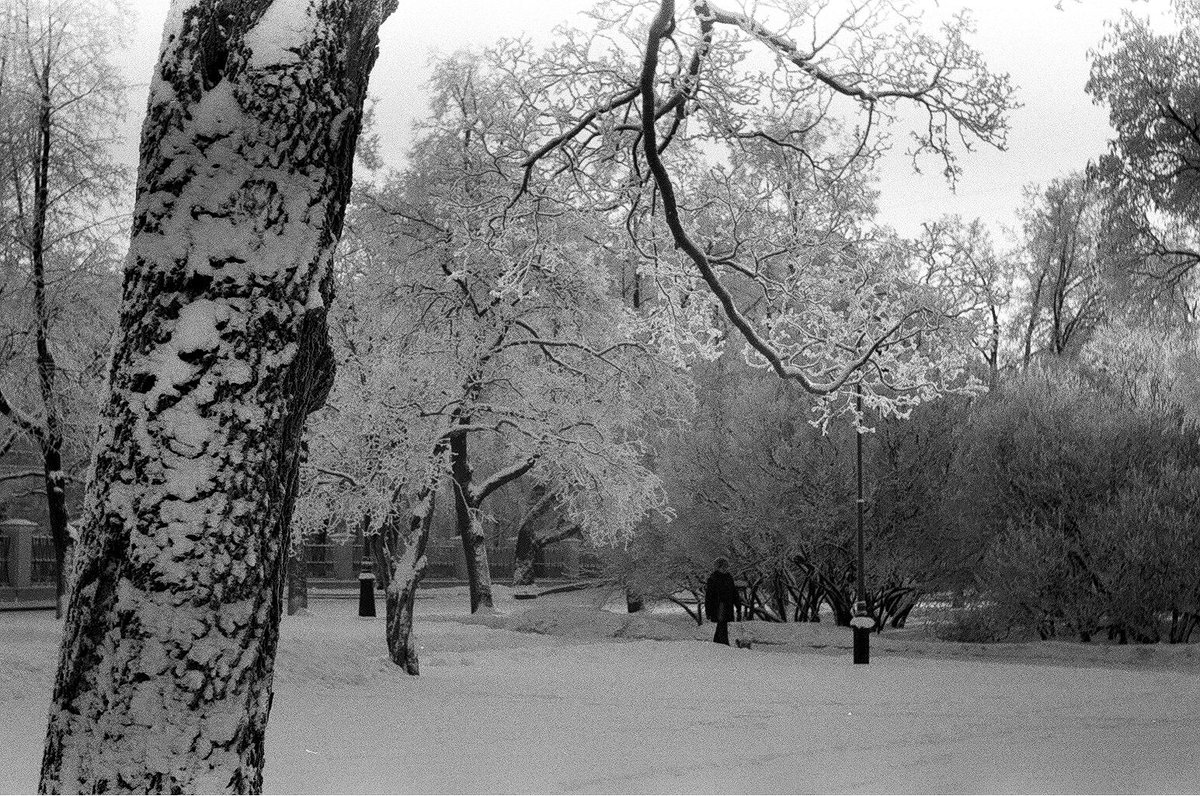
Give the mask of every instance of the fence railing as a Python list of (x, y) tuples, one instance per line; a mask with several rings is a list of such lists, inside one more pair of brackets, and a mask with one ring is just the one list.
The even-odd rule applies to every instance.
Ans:
[[(360, 571), (358, 558), (347, 559), (344, 545), (332, 543), (308, 542), (306, 546), (306, 574), (311, 579), (355, 579)], [(424, 575), (425, 579), (452, 580), (464, 577), (462, 548), (457, 544), (437, 544), (426, 549), (427, 565)], [(502, 582), (512, 578), (515, 566), (515, 551), (511, 549), (488, 548), (489, 567), (493, 580)], [(570, 575), (567, 564), (561, 561), (536, 562), (534, 569), (535, 577), (545, 579), (565, 578)]]
[(57, 577), (56, 568), (56, 560), (53, 539), (47, 535), (34, 535), (32, 539), (32, 545), (30, 579), (31, 584), (44, 584), (56, 582)]
[(307, 565), (306, 569), (308, 577), (315, 578), (333, 578), (337, 576), (336, 567), (336, 561), (332, 550), (339, 545), (325, 543), (307, 543)]

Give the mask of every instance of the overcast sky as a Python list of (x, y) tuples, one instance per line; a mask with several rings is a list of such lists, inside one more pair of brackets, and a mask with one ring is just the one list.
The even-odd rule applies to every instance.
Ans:
[[(969, 6), (975, 15), (977, 33), (973, 41), (994, 71), (1009, 71), (1024, 107), (1012, 113), (1008, 152), (984, 151), (962, 157), (963, 175), (956, 194), (950, 192), (933, 161), (922, 175), (913, 174), (910, 161), (898, 152), (885, 161), (881, 174), (881, 219), (906, 234), (916, 234), (922, 221), (950, 213), (986, 219), (996, 231), (1015, 224), (1014, 213), (1027, 183), (1045, 184), (1051, 178), (1079, 168), (1104, 151), (1110, 134), (1106, 110), (1092, 104), (1084, 89), (1088, 71), (1087, 51), (1102, 40), (1105, 20), (1116, 19), (1125, 7), (1144, 15), (1147, 8), (1165, 11), (1167, 0), (1083, 0), (1063, 2), (1058, 10), (1054, 0), (943, 0), (930, 10), (941, 15)], [(400, 0), (399, 10), (386, 22), (381, 34), (381, 53), (371, 78), (371, 93), (379, 98), (378, 123), (386, 162), (401, 163), (413, 121), (428, 112), (423, 90), (430, 52), (448, 53), (464, 46), (487, 45), (499, 37), (526, 33), (544, 42), (556, 24), (575, 19), (593, 0)], [(130, 164), (136, 165), (136, 140), (146, 99), (146, 87), (155, 62), (167, 5), (166, 0), (138, 0), (135, 39), (124, 57), (129, 81), (136, 83), (130, 102), (129, 141), (123, 152)]]

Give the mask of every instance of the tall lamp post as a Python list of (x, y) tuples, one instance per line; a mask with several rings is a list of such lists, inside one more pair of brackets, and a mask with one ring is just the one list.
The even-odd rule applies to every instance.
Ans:
[(856, 500), (857, 530), (856, 600), (851, 623), (853, 634), (853, 664), (869, 664), (869, 644), (870, 634), (875, 624), (874, 619), (867, 610), (867, 603), (865, 583), (864, 503), (863, 474), (863, 437), (861, 429), (862, 401), (861, 382), (855, 386), (856, 405), (859, 421), (856, 431), (856, 466), (857, 496)]

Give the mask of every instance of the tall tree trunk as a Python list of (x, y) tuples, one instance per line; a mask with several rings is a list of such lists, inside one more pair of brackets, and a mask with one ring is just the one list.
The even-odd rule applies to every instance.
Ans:
[(377, 54), (378, 28), (396, 0), (317, 0), (300, 14), (295, 3), (266, 0), (179, 1), (171, 9), (142, 134), (141, 164), (119, 328), (79, 546), (76, 587), (71, 595), (39, 783), (42, 791), (258, 792), (261, 781), (290, 519), (297, 480), (300, 436), (306, 416), (323, 401), (332, 379), (332, 360), (326, 338), (325, 308), (332, 299), (331, 258), (342, 225), (368, 74)]
[(38, 78), (39, 85), (37, 162), (34, 172), (34, 192), (29, 244), (32, 268), (38, 381), (44, 412), (44, 432), (38, 438), (43, 460), (49, 527), (55, 553), (56, 573), (56, 618), (63, 617), (66, 598), (68, 551), (71, 541), (68, 531), (69, 518), (66, 506), (65, 477), (62, 467), (63, 428), (55, 385), (56, 361), (49, 348), (49, 329), (50, 319), (46, 291), (45, 259), (47, 214), (49, 209), (49, 176), (52, 144), (53, 114), (51, 87), (52, 48), (58, 43), (47, 39)]

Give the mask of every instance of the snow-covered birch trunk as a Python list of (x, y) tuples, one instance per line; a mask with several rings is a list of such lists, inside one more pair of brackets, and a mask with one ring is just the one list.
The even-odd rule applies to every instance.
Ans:
[[(419, 674), (419, 653), (413, 637), (413, 611), (416, 592), (427, 566), (426, 550), (433, 516), (440, 472), (435, 469), (415, 497), (415, 501), (408, 511), (399, 510), (376, 532), (367, 536), (366, 543), (378, 577), (385, 592), (386, 621), (385, 632), (390, 658), (407, 673), (414, 676)], [(435, 449), (435, 461), (444, 451), (445, 441), (441, 441)], [(400, 521), (403, 512), (404, 522)]]
[(385, 594), (386, 638), (391, 660), (409, 675), (419, 675), (419, 656), (413, 635), (413, 614), (416, 591), (427, 565), (425, 553), (434, 507), (435, 489), (431, 488), (419, 497), (417, 504), (409, 517), (405, 532), (386, 530), (384, 537), (384, 548), (387, 560)]
[(330, 261), (341, 228), (368, 75), (377, 53), (378, 27), (396, 0), (175, 0), (169, 13), (143, 130), (138, 187), (120, 320), (75, 567), (75, 578), (52, 702), (40, 783), (42, 791), (259, 791), (301, 429), (308, 413), (323, 401), (333, 374), (324, 321), (331, 294)]

